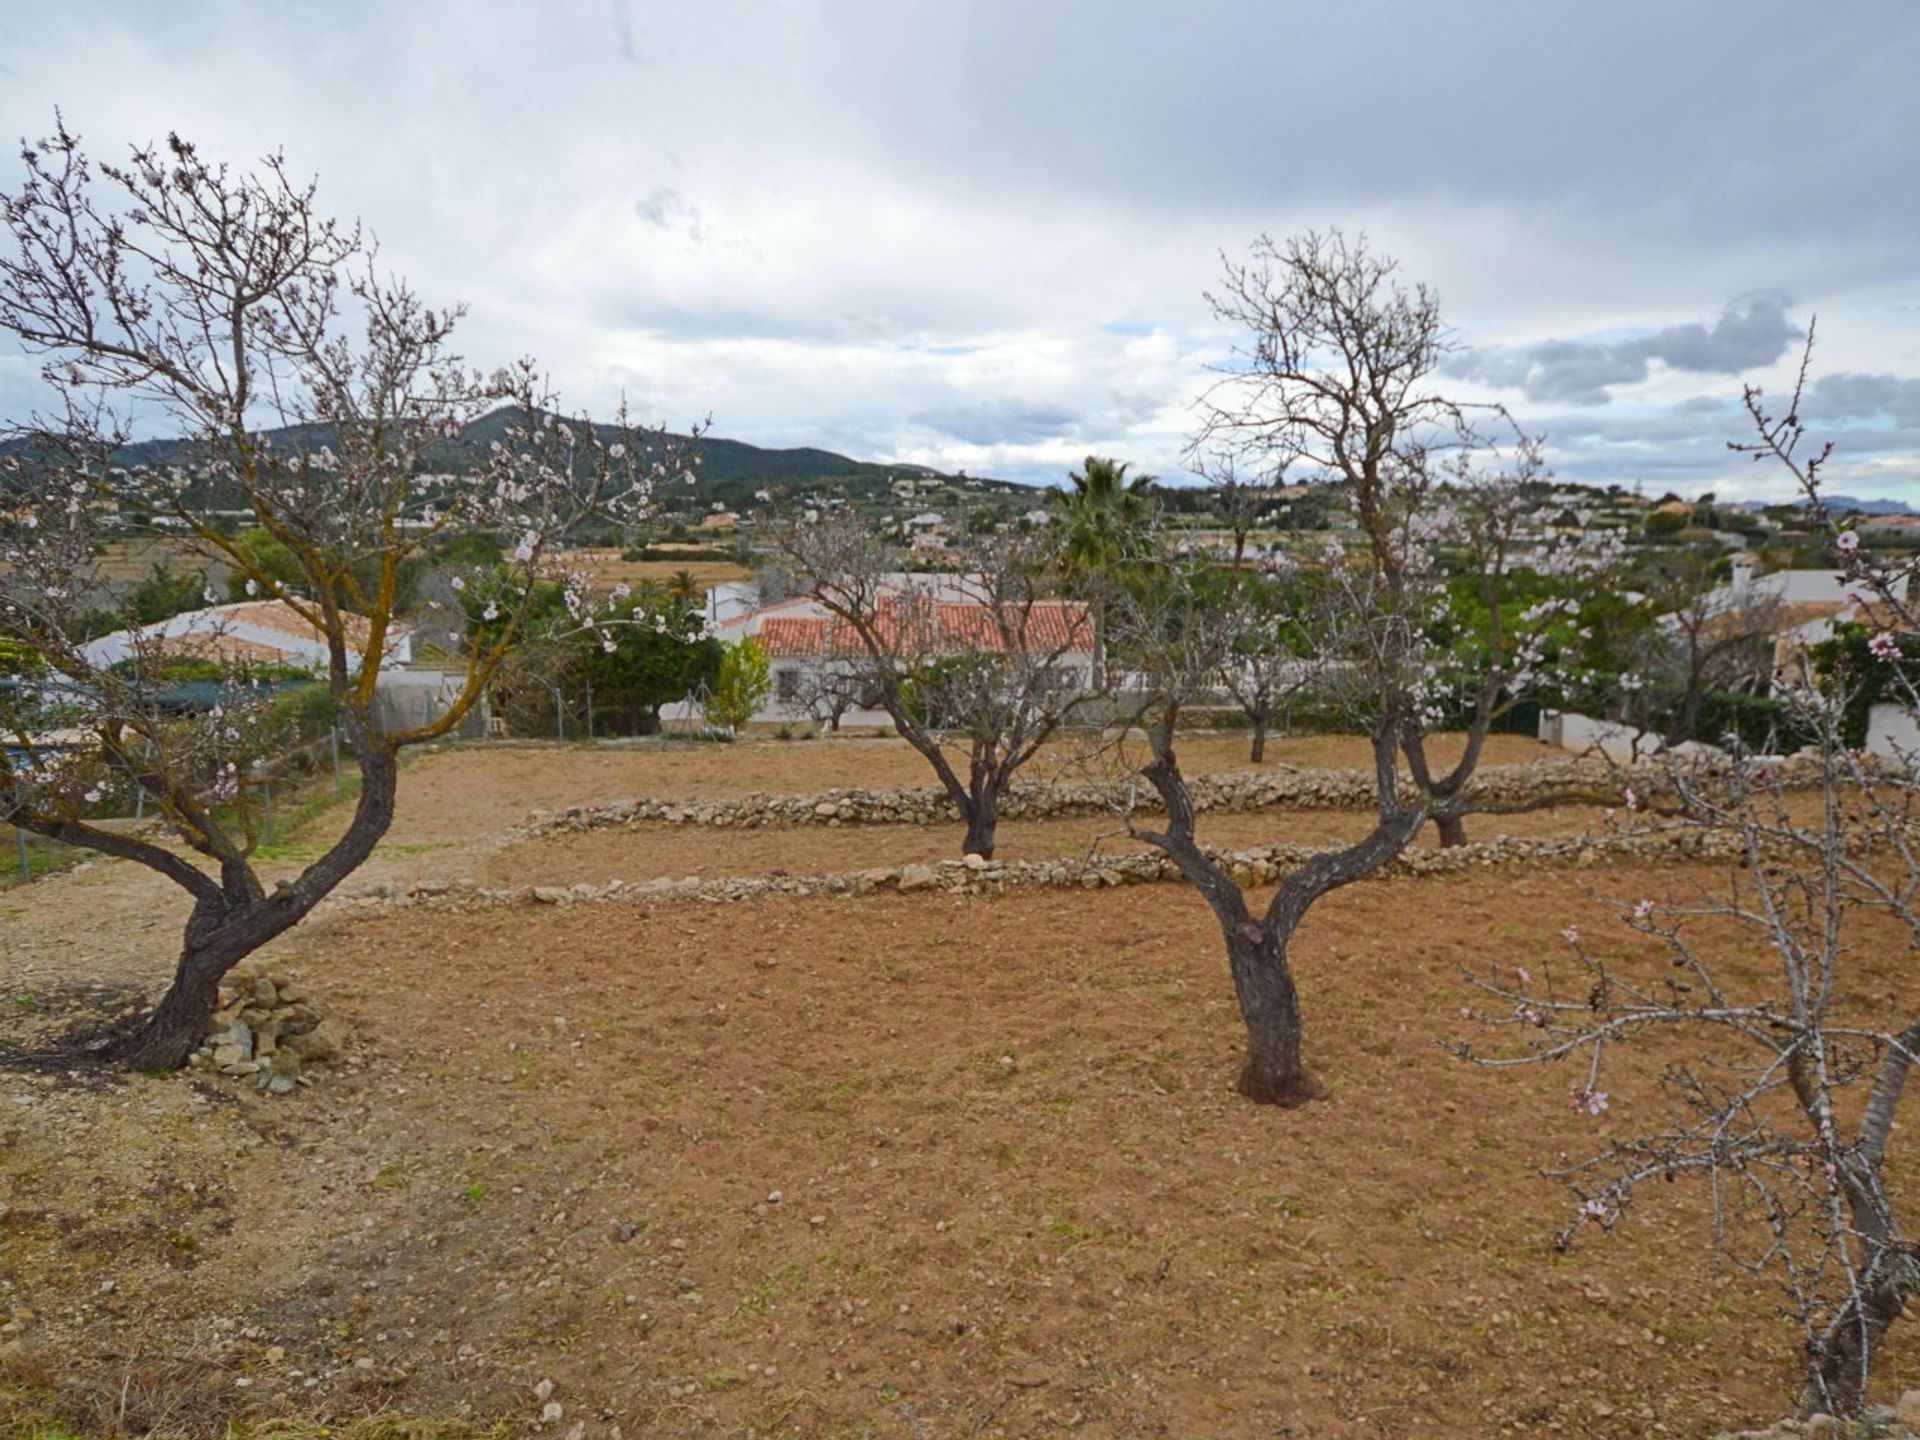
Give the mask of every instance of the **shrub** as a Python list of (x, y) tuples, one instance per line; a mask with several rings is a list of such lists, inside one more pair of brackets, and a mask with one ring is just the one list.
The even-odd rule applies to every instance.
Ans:
[(269, 709), (269, 726), (273, 732), (285, 735), (290, 743), (296, 744), (317, 738), (339, 723), (339, 704), (326, 684), (315, 682), (288, 687), (275, 697)]
[(735, 733), (745, 726), (773, 689), (769, 657), (753, 636), (745, 636), (739, 641), (725, 645), (717, 673), (704, 708), (705, 716), (711, 724)]

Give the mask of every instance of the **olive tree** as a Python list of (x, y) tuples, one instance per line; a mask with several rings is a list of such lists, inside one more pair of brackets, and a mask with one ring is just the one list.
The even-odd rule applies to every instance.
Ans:
[[(211, 162), (177, 135), (118, 164), (94, 162), (65, 127), (24, 151), (25, 181), (0, 202), (11, 247), (0, 258), (0, 328), (41, 361), (47, 408), (8, 446), (0, 479), (0, 644), (34, 657), (40, 680), (0, 689), (0, 724), (11, 757), (0, 771), (0, 822), (148, 867), (177, 885), (191, 904), (170, 988), (119, 1055), (139, 1068), (180, 1065), (198, 1042), (227, 971), (300, 921), (366, 859), (393, 819), (400, 752), (459, 727), (518, 638), (539, 580), (556, 578), (558, 544), (588, 516), (642, 504), (655, 480), (681, 463), (670, 437), (561, 419), (531, 362), (484, 377), (450, 348), (458, 311), (431, 308), (402, 282), (382, 276), (359, 229), (327, 218), (276, 155), (247, 172)], [(243, 596), (297, 618), (325, 650), (318, 676), (336, 705), (361, 781), (350, 823), (319, 857), (284, 879), (262, 873), (251, 768), (275, 746), (229, 612), (209, 610), (183, 631), (128, 630), (108, 651), (81, 640), (84, 608), (104, 591), (98, 573), (104, 546), (155, 533), (236, 577)], [(474, 567), (495, 626), (472, 634), (458, 691), (431, 722), (383, 732), (376, 723), (376, 693), (397, 649), (401, 578), (411, 562), (472, 528), (507, 536), (505, 579)], [(196, 714), (167, 703), (167, 670), (184, 651), (223, 667), (216, 702)], [(498, 440), (457, 464), (447, 458), (470, 421), (501, 406), (511, 412)], [(167, 463), (133, 463), (123, 454), (136, 426), (181, 437)], [(139, 792), (166, 832), (136, 831), (104, 817), (115, 795)], [(234, 509), (275, 544), (270, 566), (222, 520)], [(584, 581), (564, 579), (579, 624), (594, 623)]]

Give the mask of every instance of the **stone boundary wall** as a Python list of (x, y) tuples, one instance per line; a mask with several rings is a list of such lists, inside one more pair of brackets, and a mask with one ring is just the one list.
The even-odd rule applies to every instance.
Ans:
[[(709, 801), (636, 799), (573, 807), (536, 816), (513, 832), (513, 838), (655, 823), (758, 829), (807, 825), (959, 823), (960, 816), (941, 786), (898, 789), (835, 789), (804, 795), (753, 795)], [(1376, 792), (1371, 770), (1285, 769), (1234, 771), (1188, 778), (1197, 811), (1255, 811), (1265, 809), (1347, 810), (1372, 808)], [(1672, 793), (1671, 781), (1658, 768), (1625, 774), (1600, 759), (1562, 757), (1480, 769), (1469, 789), (1477, 803), (1514, 806), (1566, 797), (1558, 803), (1616, 803), (1629, 784), (1650, 802)], [(1158, 796), (1144, 779), (1127, 777), (1095, 781), (1016, 783), (1001, 804), (1001, 819), (1034, 819), (1160, 811)], [(1793, 789), (1820, 783), (1818, 762), (1791, 759), (1773, 764), (1775, 779)], [(1685, 761), (1694, 770), (1711, 769), (1711, 761)]]
[[(834, 789), (807, 795), (753, 795), (709, 801), (631, 800), (572, 807), (532, 819), (517, 834), (540, 835), (649, 823), (751, 828), (828, 824), (957, 824), (960, 816), (941, 786), (903, 789)], [(1282, 807), (1301, 809), (1359, 809), (1373, 806), (1376, 792), (1371, 770), (1279, 769), (1268, 771), (1236, 771), (1191, 777), (1188, 783), (1199, 811), (1249, 811)], [(1145, 779), (1129, 778), (1076, 783), (1016, 783), (1001, 805), (1001, 819), (1035, 819), (1160, 810), (1158, 798)], [(1605, 764), (1594, 760), (1560, 758), (1485, 768), (1471, 787), (1476, 798), (1495, 804), (1518, 804), (1559, 792), (1617, 793), (1622, 780)]]
[[(423, 906), (467, 909), (536, 904), (672, 902), (728, 903), (770, 896), (855, 896), (883, 893), (942, 892), (991, 895), (1031, 888), (1100, 888), (1180, 879), (1172, 860), (1156, 853), (1119, 856), (1012, 862), (990, 861), (977, 857), (811, 876), (657, 879), (634, 883), (616, 879), (601, 885), (483, 887), (462, 881), (427, 881), (411, 885), (381, 884), (344, 893), (343, 900), (377, 906)], [(1377, 873), (1382, 876), (1449, 874), (1495, 866), (1564, 864), (1589, 865), (1605, 860), (1729, 860), (1741, 853), (1735, 835), (1674, 823), (1579, 837), (1512, 837), (1448, 848), (1412, 847)], [(1313, 856), (1342, 848), (1283, 844), (1244, 851), (1214, 852), (1244, 887), (1269, 882)]]

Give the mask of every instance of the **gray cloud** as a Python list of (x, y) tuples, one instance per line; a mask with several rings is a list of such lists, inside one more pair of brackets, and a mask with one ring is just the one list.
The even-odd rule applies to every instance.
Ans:
[(1014, 399), (1001, 399), (968, 405), (920, 410), (909, 417), (912, 422), (974, 445), (1026, 444), (1042, 440), (1071, 438), (1080, 433), (1080, 417), (1064, 408)]
[(1891, 420), (1896, 427), (1920, 428), (1920, 379), (1886, 374), (1852, 373), (1833, 373), (1817, 377), (1809, 389), (1809, 417), (1836, 419)]
[(647, 225), (662, 232), (682, 234), (696, 245), (705, 239), (703, 218), (699, 207), (686, 199), (676, 188), (659, 186), (635, 204), (635, 213)]
[[(626, 394), (651, 414), (774, 445), (838, 435), (852, 454), (1055, 479), (1092, 448), (1177, 476), (1193, 398), (1231, 349), (1200, 295), (1251, 235), (1335, 224), (1361, 230), (1444, 297), (1447, 317), (1481, 355), (1451, 387), (1479, 399), (1501, 385), (1528, 428), (1548, 428), (1563, 472), (1606, 481), (1671, 466), (1674, 487), (1727, 490), (1740, 382), (1792, 383), (1783, 293), (1823, 319), (1820, 371), (1832, 377), (1833, 428), (1888, 481), (1920, 457), (1898, 448), (1913, 410), (1897, 373), (1920, 349), (1920, 188), (1886, 181), (1912, 170), (1920, 127), (1920, 30), (1903, 7), (1842, 7), (1809, 29), (1793, 0), (1677, 5), (1657, 0), (1579, 6), (1476, 0), (1472, 25), (1433, 7), (1110, 0), (1090, 28), (1082, 6), (984, 0), (958, 7), (871, 0), (492, 7), (483, 26), (453, 0), (341, 0), (318, 30), (295, 9), (180, 0), (165, 9), (73, 0), (0, 25), (10, 134), (42, 134), (58, 105), (101, 157), (174, 128), (236, 164), (280, 143), (332, 214), (366, 217), (389, 265), (437, 303), (466, 302), (459, 348), (481, 366), (532, 352), (572, 403), (604, 409)], [(1396, 83), (1395, 106), (1350, 104), (1354, 56)], [(0, 374), (0, 411), (17, 415), (32, 384)], [(1272, 103), (1274, 55), (1287, 56), (1287, 104)], [(20, 183), (18, 160), (0, 153), (0, 190)], [(1600, 413), (1610, 429), (1558, 424)]]
[(1777, 294), (1758, 294), (1736, 299), (1713, 324), (1692, 323), (1668, 327), (1643, 337), (1611, 341), (1553, 340), (1522, 349), (1463, 356), (1452, 367), (1455, 373), (1503, 388), (1519, 389), (1533, 402), (1579, 405), (1609, 404), (1611, 387), (1645, 382), (1655, 361), (1681, 371), (1736, 375), (1777, 361), (1804, 332), (1787, 317), (1787, 301)]
[(639, 64), (639, 57), (635, 49), (629, 0), (612, 0), (617, 50), (623, 60), (633, 64)]

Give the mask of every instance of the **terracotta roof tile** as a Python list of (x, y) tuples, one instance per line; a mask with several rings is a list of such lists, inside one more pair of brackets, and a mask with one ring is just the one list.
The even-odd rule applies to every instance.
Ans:
[(824, 619), (800, 617), (780, 616), (765, 619), (757, 633), (758, 643), (769, 657), (815, 657), (824, 655), (828, 624)]
[[(981, 604), (889, 600), (881, 605), (875, 625), (884, 643), (906, 649), (930, 648), (951, 651), (999, 651), (1005, 647), (990, 608)], [(769, 657), (821, 657), (858, 652), (861, 642), (844, 621), (813, 617), (769, 616), (762, 621), (756, 636)], [(1093, 648), (1093, 628), (1088, 607), (1074, 602), (1052, 601), (1037, 603), (1024, 618), (1024, 637), (1015, 635), (1015, 644), (1041, 654)], [(927, 626), (927, 634), (909, 633)]]

